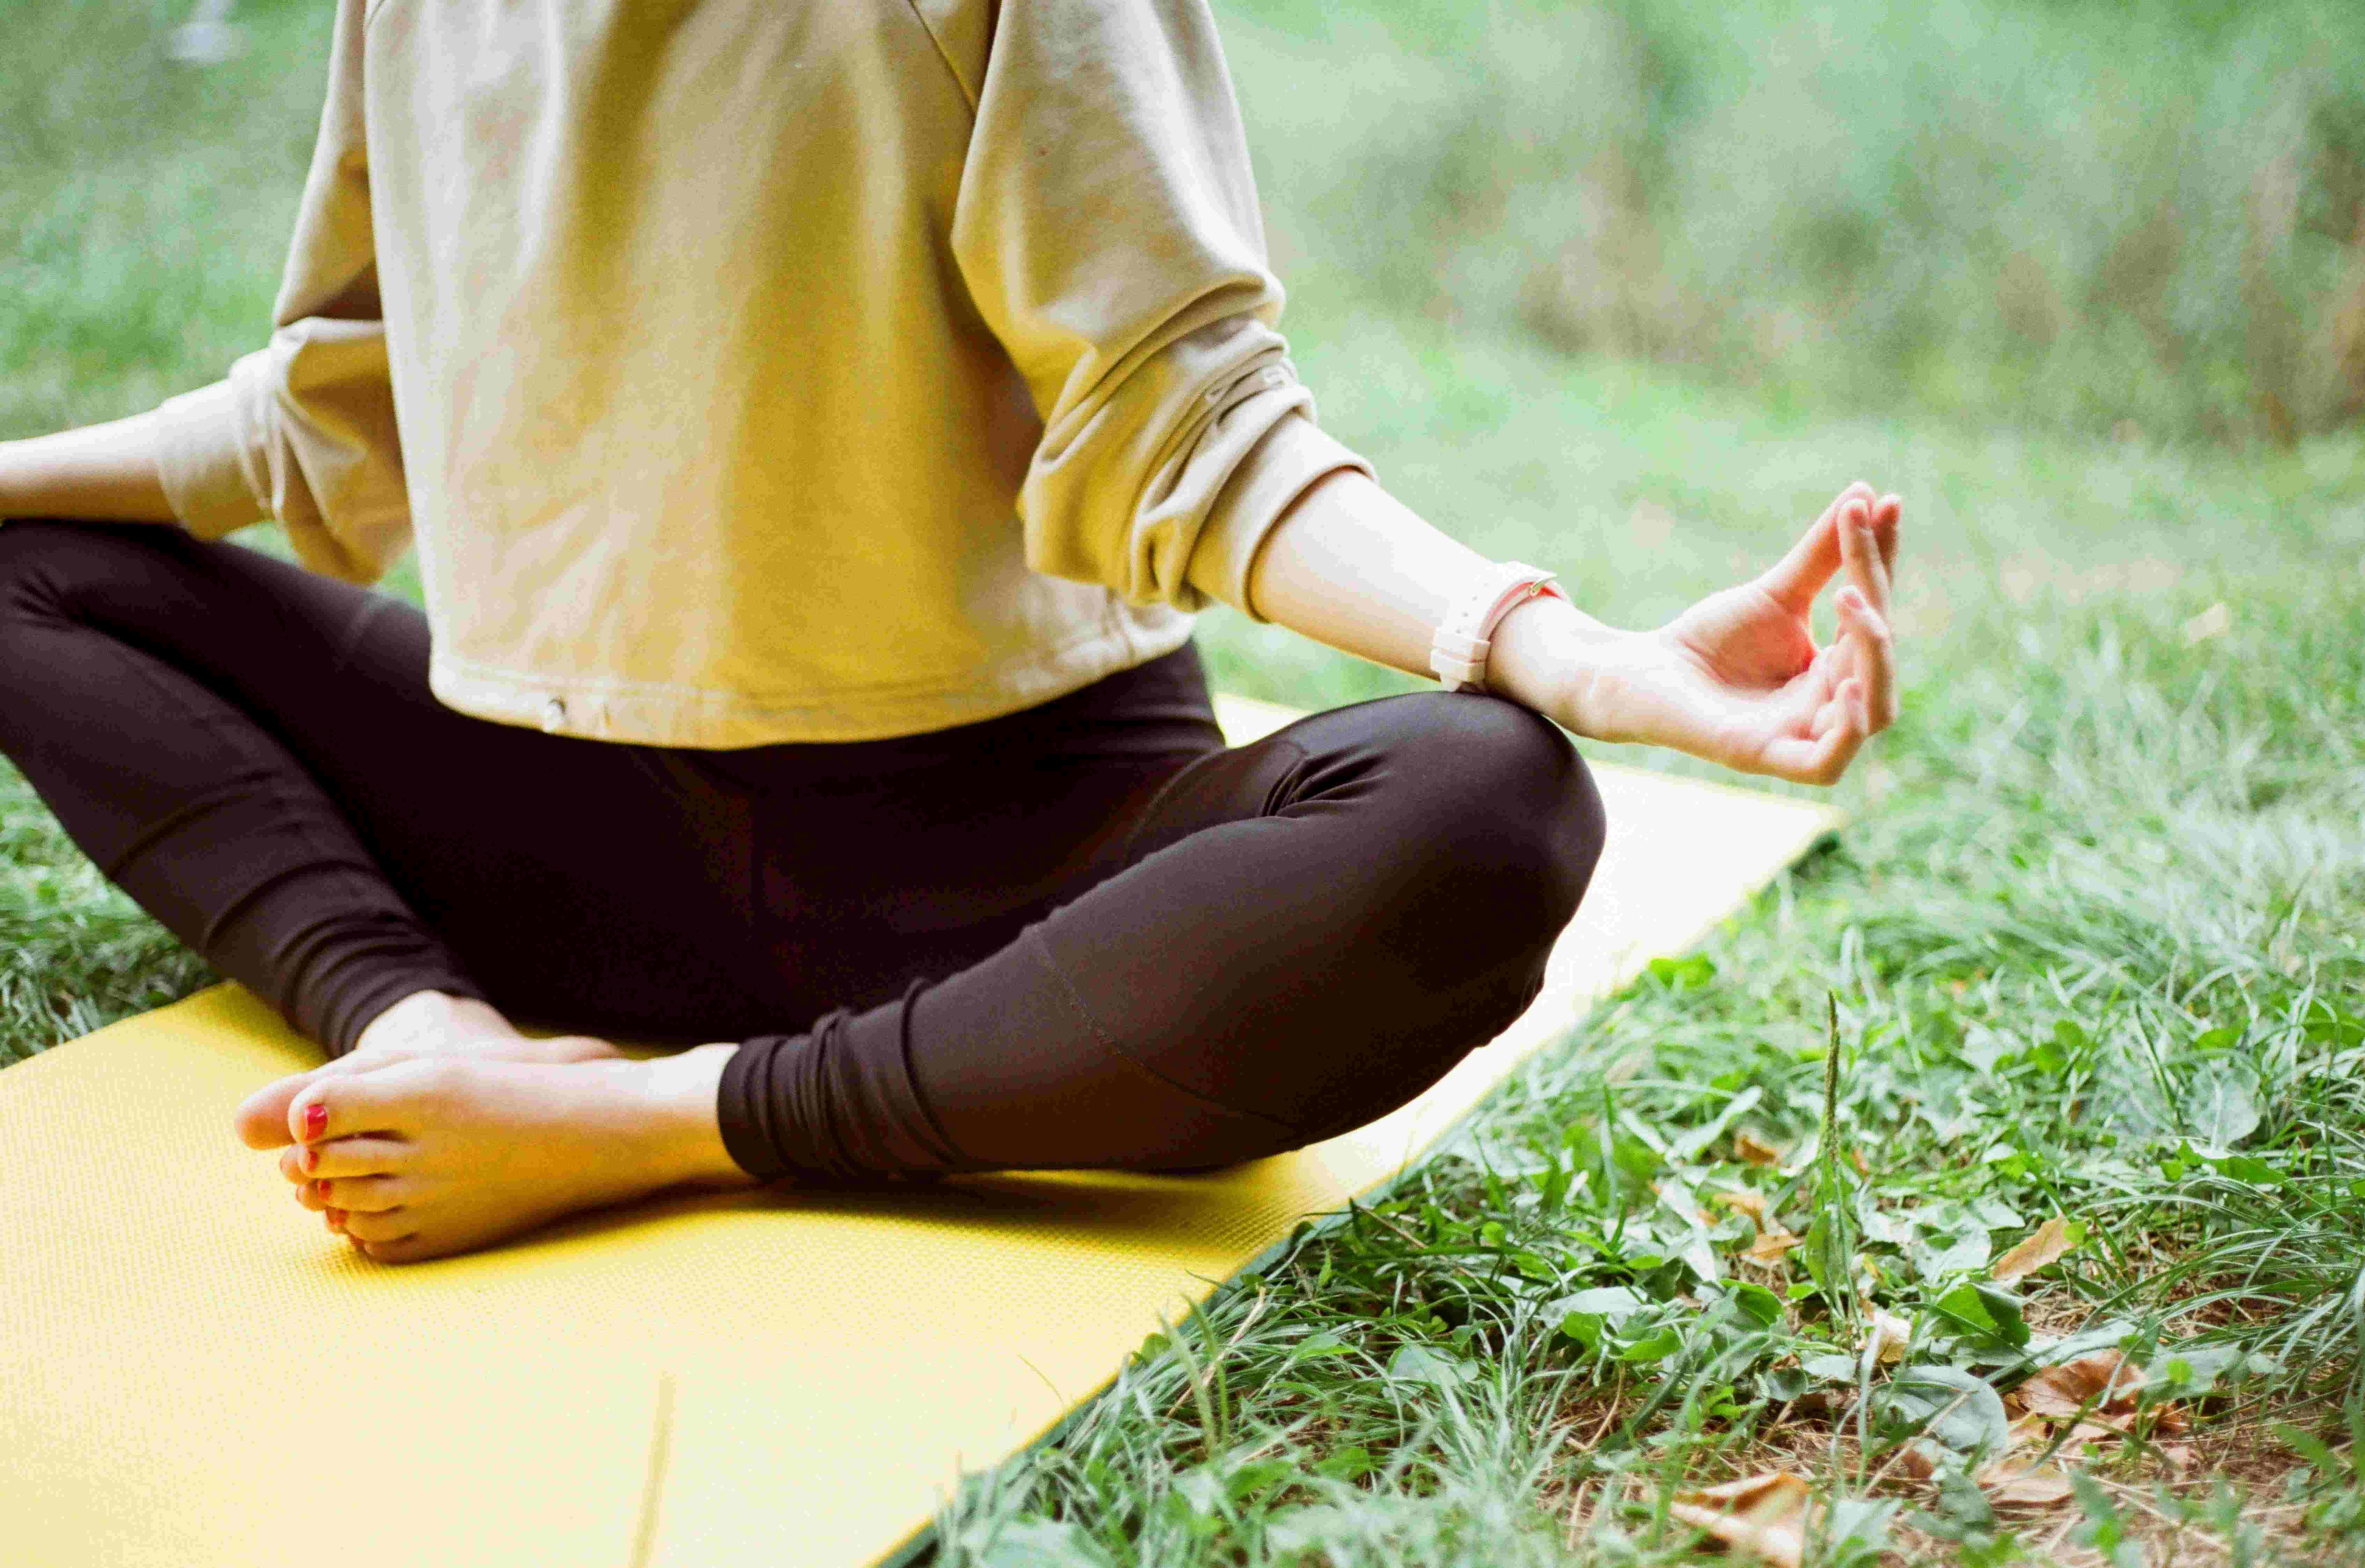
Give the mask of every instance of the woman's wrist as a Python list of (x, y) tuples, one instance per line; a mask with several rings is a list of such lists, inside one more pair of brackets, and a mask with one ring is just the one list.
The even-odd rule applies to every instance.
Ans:
[(1541, 595), (1514, 608), (1496, 627), (1486, 659), (1485, 689), (1530, 708), (1580, 735), (1608, 740), (1599, 698), (1602, 673), (1611, 665), (1621, 645), (1638, 634), (1609, 626), (1559, 598)]
[(166, 523), (177, 521), (156, 465), (153, 414), (140, 415), (27, 440), (0, 442), (0, 517), (48, 517)]
[(28, 457), (24, 442), (0, 441), (0, 521), (36, 514), (27, 484)]

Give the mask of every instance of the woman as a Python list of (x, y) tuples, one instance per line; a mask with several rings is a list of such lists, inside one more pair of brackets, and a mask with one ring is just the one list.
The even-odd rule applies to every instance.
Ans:
[[(161, 921), (328, 1049), (328, 1064), (262, 1089), (236, 1119), (331, 1228), (390, 1262), (477, 1248), (568, 1212), (672, 1186), (870, 1180), (1001, 1167), (1202, 1169), (1301, 1146), (1401, 1105), (1526, 1007), (1600, 850), (1599, 802), (1561, 731), (1675, 746), (1741, 769), (1828, 784), (1894, 712), (1887, 599), (1899, 502), (1853, 485), (1769, 571), (1643, 634), (1582, 615), (1537, 571), (1487, 561), (1411, 514), (1318, 425), (1285, 349), (1238, 111), (1204, 0), (933, 0), (561, 7), (342, 0), (329, 100), (269, 342), (219, 383), (118, 422), (0, 447), (1, 743), (93, 860)], [(1228, 751), (1213, 724), (1190, 616), (1211, 599), (1450, 688), (1322, 713)], [(364, 588), (414, 539), (426, 614)], [(307, 571), (221, 541), (265, 515), (282, 521)], [(1809, 612), (1837, 576), (1839, 639), (1817, 648)], [(704, 1044), (637, 1061), (605, 1036)], [(529, 1041), (512, 1015), (584, 1031)]]

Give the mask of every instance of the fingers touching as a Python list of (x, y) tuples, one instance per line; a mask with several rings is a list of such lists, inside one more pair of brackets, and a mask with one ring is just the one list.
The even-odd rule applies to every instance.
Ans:
[(1803, 617), (1835, 576), (1845, 578), (1836, 599), (1840, 632), (1836, 643), (1820, 652), (1815, 671), (1801, 685), (1794, 728), (1769, 745), (1764, 759), (1766, 771), (1799, 781), (1827, 784), (1838, 778), (1865, 740), (1893, 723), (1898, 711), (1890, 599), (1901, 510), (1900, 498), (1858, 481), (1841, 492), (1789, 552), (1760, 578), (1760, 586), (1787, 610)]
[[(1896, 494), (1879, 494), (1860, 480), (1844, 489), (1781, 560), (1761, 576), (1759, 584), (1788, 610), (1805, 614), (1828, 582), (1848, 564), (1851, 543), (1847, 535), (1852, 527), (1868, 528), (1873, 546), (1867, 566), (1880, 587), (1877, 594), (1867, 582), (1858, 580), (1880, 614), (1886, 617), (1888, 585), (1894, 573), (1902, 501)], [(1862, 524), (1853, 522), (1860, 512)]]
[(1872, 521), (1883, 572), (1890, 580), (1894, 577), (1901, 510), (1901, 498), (1893, 494), (1882, 496), (1872, 509)]
[(1803, 614), (1843, 563), (1839, 531), (1843, 514), (1854, 503), (1869, 508), (1876, 499), (1872, 487), (1859, 481), (1843, 490), (1786, 555), (1760, 577), (1760, 585), (1785, 608)]
[(1890, 570), (1880, 547), (1874, 504), (1851, 501), (1844, 510), (1837, 532), (1843, 567), (1849, 585), (1855, 588), (1877, 615), (1885, 619), (1889, 610)]
[(1838, 604), (1843, 635), (1851, 654), (1852, 679), (1861, 689), (1868, 718), (1868, 733), (1877, 733), (1894, 722), (1898, 711), (1894, 673), (1893, 638), (1885, 619), (1866, 603), (1860, 591), (1852, 588), (1839, 595)]

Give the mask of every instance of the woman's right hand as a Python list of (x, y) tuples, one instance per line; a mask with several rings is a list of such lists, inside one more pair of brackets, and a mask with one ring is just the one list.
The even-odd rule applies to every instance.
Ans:
[[(1898, 710), (1889, 608), (1890, 579), (1900, 510), (1899, 499), (1859, 483), (1842, 491), (1783, 560), (1757, 577), (1712, 594), (1656, 631), (1595, 637), (1568, 655), (1563, 680), (1545, 711), (1574, 731), (1608, 741), (1664, 745), (1743, 771), (1818, 785), (1835, 783), (1864, 742), (1893, 722)], [(1836, 595), (1839, 634), (1819, 647), (1810, 630), (1813, 604), (1835, 577), (1845, 577)], [(1523, 617), (1575, 619), (1539, 599), (1507, 617), (1507, 628)]]

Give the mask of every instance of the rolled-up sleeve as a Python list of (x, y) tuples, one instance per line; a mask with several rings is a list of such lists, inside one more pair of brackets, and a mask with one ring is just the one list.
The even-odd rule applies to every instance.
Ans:
[(1030, 567), (1053, 576), (1106, 584), (1133, 602), (1205, 608), (1194, 579), (1246, 611), (1248, 572), (1265, 532), (1301, 492), (1331, 472), (1371, 465), (1322, 430), (1278, 329), (1284, 291), (1270, 269), (1245, 135), (1213, 20), (1204, 0), (1004, 0), (993, 23), (952, 227), (953, 254), (980, 311), (1026, 381), (1045, 430), (1017, 499)]
[(227, 379), (163, 402), (154, 419), (157, 471), (167, 498), (185, 528), (213, 539), (267, 517), (281, 521), (299, 559), (315, 570), (359, 583), (376, 580), (410, 541), (410, 521), (377, 286), (362, 115), (361, 33), (364, 0), (342, 0), (339, 9), (329, 95), (267, 344), (234, 362)]

